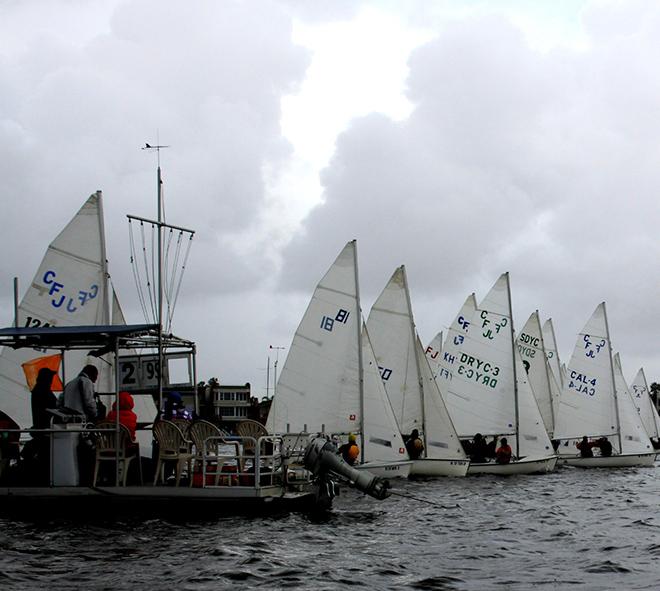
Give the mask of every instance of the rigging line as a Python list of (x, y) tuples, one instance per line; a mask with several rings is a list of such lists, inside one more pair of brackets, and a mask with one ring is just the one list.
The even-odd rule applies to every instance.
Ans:
[(174, 261), (171, 266), (172, 271), (172, 275), (169, 282), (168, 287), (170, 298), (170, 302), (172, 301), (172, 297), (177, 278), (177, 270), (179, 266), (180, 255), (181, 249), (181, 240), (183, 232), (179, 231), (176, 242), (176, 246), (174, 252)]
[(174, 299), (172, 310), (172, 316), (170, 319), (170, 325), (172, 320), (174, 311), (178, 298), (181, 287), (182, 281), (185, 271), (189, 254), (191, 248), (193, 235), (191, 234), (189, 238), (188, 245), (182, 266), (181, 267), (181, 271)]
[(133, 232), (132, 222), (129, 218), (129, 237), (131, 257), (130, 257), (133, 274), (138, 294), (138, 298), (142, 309), (145, 321), (148, 321), (148, 316), (146, 304), (140, 280), (138, 274), (136, 258), (135, 242)]
[(162, 267), (164, 276), (163, 287), (164, 296), (169, 308), (169, 291), (167, 287), (169, 283), (169, 274), (170, 266), (169, 262), (170, 252), (171, 245), (173, 232), (170, 227), (168, 235), (163, 259), (163, 263)]
[[(146, 290), (149, 297), (149, 302), (152, 314), (152, 318), (156, 319), (155, 307), (153, 295), (151, 287), (151, 283), (149, 275), (149, 266), (146, 245), (146, 239), (144, 229), (144, 224), (142, 221), (140, 224), (141, 229), (142, 243), (143, 256), (144, 262), (144, 266), (146, 277)], [(153, 321), (155, 324), (156, 320)]]
[(151, 257), (152, 275), (151, 289), (153, 293), (153, 297), (155, 312), (154, 310), (155, 323), (159, 323), (159, 307), (160, 303), (159, 298), (159, 285), (162, 280), (160, 273), (157, 278), (157, 267), (158, 257), (160, 254), (158, 251), (157, 230), (153, 222), (151, 225)]
[(171, 281), (167, 284), (168, 298), (168, 311), (167, 315), (168, 321), (168, 331), (170, 329), (174, 310), (173, 311), (174, 302), (173, 298), (178, 266), (179, 262), (181, 247), (181, 237), (183, 232), (179, 230), (174, 258), (174, 263), (171, 265), (172, 271)]
[(398, 496), (409, 499), (428, 504), (445, 509), (451, 509), (460, 508), (460, 504), (451, 505), (449, 506), (425, 499), (408, 494), (400, 493), (389, 489), (388, 492), (392, 495)]

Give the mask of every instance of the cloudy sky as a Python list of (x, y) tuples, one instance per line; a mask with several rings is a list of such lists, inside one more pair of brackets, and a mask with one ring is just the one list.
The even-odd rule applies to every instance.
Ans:
[(607, 301), (614, 347), (619, 350), (629, 381), (643, 364), (650, 380), (660, 380), (658, 296), (658, 207), (660, 191), (660, 7), (655, 1), (503, 0), (305, 2), (301, 0), (207, 1), (121, 0), (0, 0), (0, 198), (2, 205), (0, 296), (6, 326), (12, 322), (12, 278), (17, 275), (24, 289), (32, 279), (46, 247), (94, 190), (103, 190), (110, 271), (129, 321), (143, 321), (130, 266), (126, 213), (155, 218), (155, 155), (139, 149), (146, 142), (171, 145), (162, 155), (167, 221), (196, 231), (174, 322), (175, 332), (198, 342), (199, 379), (218, 377), (223, 383), (252, 383), (255, 395), (264, 395), (269, 345), (287, 348), (317, 282), (348, 240), (357, 239), (365, 314), (397, 265), (406, 264), (419, 333), (425, 343), (449, 324), (470, 291), (480, 299), (503, 271), (510, 271), (516, 323), (520, 328), (534, 309), (554, 319), (562, 357), (568, 361), (577, 334), (600, 301)]

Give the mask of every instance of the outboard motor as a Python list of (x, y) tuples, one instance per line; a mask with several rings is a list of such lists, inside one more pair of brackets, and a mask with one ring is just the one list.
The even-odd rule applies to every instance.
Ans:
[(337, 449), (333, 444), (322, 437), (312, 439), (306, 450), (304, 458), (305, 467), (316, 476), (322, 477), (328, 473), (346, 480), (350, 485), (375, 498), (381, 500), (389, 496), (390, 481), (373, 475), (365, 470), (357, 470), (345, 462), (337, 453)]

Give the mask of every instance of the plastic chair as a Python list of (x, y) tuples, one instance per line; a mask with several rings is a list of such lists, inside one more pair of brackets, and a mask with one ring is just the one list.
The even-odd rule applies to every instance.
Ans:
[[(221, 439), (226, 436), (226, 432), (210, 422), (202, 420), (198, 420), (191, 425), (189, 433), (194, 445), (194, 455), (193, 462), (201, 462), (202, 466), (206, 461), (207, 469), (209, 465), (215, 466), (215, 484), (217, 485), (222, 466), (226, 460), (236, 459), (239, 471), (243, 469), (240, 454), (240, 446), (238, 442)], [(219, 447), (228, 445), (235, 447), (233, 455), (222, 454)]]
[(153, 429), (153, 434), (158, 444), (158, 455), (153, 485), (156, 485), (159, 479), (164, 482), (164, 464), (167, 462), (176, 462), (176, 486), (179, 486), (181, 473), (183, 466), (187, 464), (189, 475), (192, 476), (192, 464), (193, 454), (188, 451), (184, 451), (190, 449), (190, 443), (184, 436), (181, 430), (177, 425), (170, 421), (163, 420), (154, 424)]
[(96, 442), (96, 454), (93, 481), (93, 486), (96, 486), (101, 462), (112, 462), (119, 461), (120, 472), (123, 472), (122, 485), (126, 486), (129, 465), (133, 459), (137, 459), (140, 482), (142, 485), (142, 473), (139, 449), (139, 445), (133, 442), (131, 438), (130, 432), (126, 426), (119, 424), (118, 453), (116, 448), (117, 438), (116, 425), (114, 421), (102, 421), (96, 425), (96, 428), (106, 430), (97, 433)]
[(264, 425), (256, 421), (247, 419), (248, 420), (241, 421), (236, 427), (236, 431), (238, 435), (244, 438), (242, 442), (244, 452), (249, 454), (254, 455), (255, 451), (255, 445), (259, 438), (268, 434), (268, 433)]

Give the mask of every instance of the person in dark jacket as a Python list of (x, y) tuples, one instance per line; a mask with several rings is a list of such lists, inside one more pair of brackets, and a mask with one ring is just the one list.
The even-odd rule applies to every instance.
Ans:
[[(55, 395), (52, 391), (52, 381), (57, 372), (43, 366), (38, 372), (35, 385), (31, 392), (31, 403), (33, 428), (38, 429), (49, 429), (52, 416), (47, 410), (57, 408), (57, 399)], [(32, 436), (39, 436), (37, 433)]]
[(583, 436), (582, 440), (576, 444), (576, 446), (580, 452), (580, 456), (583, 458), (589, 458), (593, 457), (593, 449), (592, 451), (593, 444), (589, 441), (587, 436)]
[(408, 454), (411, 460), (417, 460), (421, 455), (424, 449), (424, 445), (422, 439), (420, 438), (418, 429), (413, 429), (411, 433), (407, 438), (405, 444)]
[(604, 436), (598, 440), (595, 445), (600, 448), (600, 453), (602, 457), (611, 457), (613, 449), (610, 441)]
[(474, 437), (471, 449), (471, 461), (475, 463), (485, 463), (487, 460), (488, 451), (487, 444), (485, 439), (480, 433), (476, 433)]

